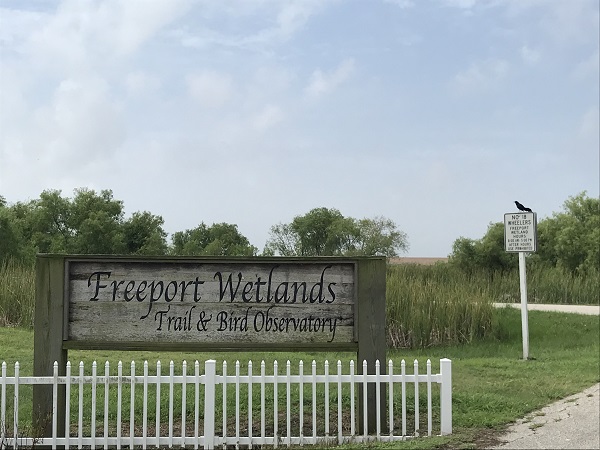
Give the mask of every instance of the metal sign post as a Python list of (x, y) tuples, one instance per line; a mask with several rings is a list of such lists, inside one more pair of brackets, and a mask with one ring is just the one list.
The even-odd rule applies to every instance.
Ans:
[(521, 304), (522, 334), (523, 346), (523, 360), (529, 359), (529, 341), (528, 318), (527, 295), (526, 268), (526, 253), (536, 252), (537, 246), (537, 215), (533, 212), (525, 212), (523, 213), (507, 213), (504, 215), (505, 247), (505, 252), (518, 252), (519, 256), (519, 269)]
[(526, 360), (529, 358), (529, 341), (528, 318), (527, 293), (526, 270), (525, 252), (519, 252), (519, 274), (520, 282), (521, 304), (522, 333), (523, 351), (523, 359)]

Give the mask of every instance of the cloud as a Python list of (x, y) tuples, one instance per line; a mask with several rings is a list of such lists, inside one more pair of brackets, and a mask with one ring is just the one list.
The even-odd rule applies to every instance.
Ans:
[(594, 140), (597, 142), (599, 138), (600, 132), (600, 113), (598, 107), (592, 107), (583, 114), (580, 122), (579, 131), (579, 136), (584, 139)]
[(252, 125), (255, 130), (260, 132), (264, 132), (271, 128), (280, 122), (284, 119), (284, 114), (280, 107), (273, 105), (267, 105), (256, 115), (252, 121)]
[(523, 45), (520, 50), (520, 55), (522, 59), (526, 64), (531, 65), (535, 65), (540, 61), (541, 57), (541, 53), (537, 50), (531, 48), (526, 45)]
[(586, 0), (570, 1), (556, 0), (552, 2), (548, 2), (547, 8), (543, 17), (541, 24), (543, 28), (548, 34), (562, 44), (585, 43), (598, 43), (598, 4), (597, 0)]
[(599, 51), (597, 48), (591, 55), (580, 62), (575, 68), (573, 72), (574, 78), (578, 80), (583, 80), (589, 78), (598, 79), (600, 71), (600, 56)]
[(88, 79), (67, 79), (60, 83), (54, 94), (54, 99), (50, 105), (39, 108), (34, 115), (34, 128), (39, 147), (45, 149), (43, 159), (55, 163), (84, 164), (91, 161), (109, 156), (115, 152), (125, 138), (125, 130), (120, 110), (116, 103), (110, 96), (107, 84), (98, 77)]
[(31, 108), (24, 100), (13, 103), (19, 113), (18, 121), (5, 121), (3, 116), (1, 127), (5, 130), (0, 141), (0, 152), (10, 165), (13, 174), (39, 172), (39, 176), (29, 181), (33, 183), (53, 177), (67, 176), (74, 169), (79, 170), (95, 164), (99, 161), (108, 161), (119, 151), (126, 137), (125, 125), (120, 104), (110, 93), (107, 83), (99, 77), (89, 78), (66, 78), (52, 92), (48, 102)]
[(401, 8), (402, 9), (411, 8), (415, 6), (414, 1), (410, 0), (383, 0), (387, 3), (393, 4)]
[(539, 39), (552, 41), (556, 44), (568, 46), (585, 43), (597, 45), (598, 39), (598, 0), (579, 0), (575, 1), (561, 0), (499, 0), (494, 4), (503, 7), (509, 19), (522, 18), (526, 20), (528, 29), (534, 31)]
[(107, 2), (106, 7), (99, 6), (100, 11), (99, 15), (104, 19), (104, 25), (114, 25), (110, 33), (102, 33), (118, 55), (127, 55), (132, 53), (161, 29), (184, 14), (192, 5), (191, 0), (154, 0), (150, 2), (143, 0), (128, 0), (126, 1), (113, 1)]
[(32, 30), (42, 28), (47, 15), (41, 12), (22, 10), (15, 10), (0, 7), (0, 16), (2, 24), (0, 28), (0, 43), (4, 49), (10, 50), (18, 52), (22, 50), (21, 45), (29, 35)]
[(447, 6), (454, 7), (462, 9), (470, 9), (474, 7), (477, 3), (478, 0), (444, 0), (444, 2)]
[[(234, 24), (231, 28), (237, 31), (226, 33), (218, 28), (199, 27), (193, 30), (187, 29), (180, 29), (175, 32), (175, 36), (179, 38), (184, 46), (199, 48), (205, 48), (211, 46), (220, 46), (262, 52), (270, 52), (271, 47), (277, 46), (287, 42), (302, 30), (311, 18), (334, 2), (327, 0), (304, 0), (300, 2), (285, 2), (277, 0), (230, 2), (217, 2), (204, 5), (209, 12), (205, 12), (206, 16), (211, 16), (212, 21)], [(214, 9), (215, 4), (220, 7)], [(239, 30), (248, 30), (240, 33)]]
[(351, 75), (354, 70), (355, 66), (354, 60), (350, 58), (342, 61), (338, 67), (329, 73), (325, 73), (318, 69), (313, 72), (308, 85), (305, 89), (307, 95), (314, 98), (324, 95), (330, 92), (345, 81)]
[(161, 81), (157, 76), (141, 71), (134, 71), (126, 75), (125, 80), (125, 85), (129, 94), (129, 95), (136, 96), (152, 93), (159, 89), (161, 85)]
[(24, 47), (30, 60), (43, 69), (50, 69), (59, 74), (87, 71), (95, 71), (119, 58), (131, 55), (159, 32), (163, 28), (185, 13), (191, 4), (188, 0), (154, 0), (150, 2), (139, 0), (118, 1), (112, 0), (101, 2), (67, 0), (60, 3), (54, 11), (44, 13), (39, 27), (31, 28), (25, 38)]
[(230, 98), (233, 90), (231, 77), (229, 75), (207, 70), (191, 74), (186, 77), (186, 81), (190, 95), (203, 106), (210, 108), (216, 108), (224, 105)]
[(499, 84), (501, 80), (505, 78), (510, 68), (510, 64), (506, 61), (501, 59), (490, 59), (473, 63), (465, 70), (457, 74), (453, 80), (453, 85), (457, 93), (466, 93), (487, 91)]

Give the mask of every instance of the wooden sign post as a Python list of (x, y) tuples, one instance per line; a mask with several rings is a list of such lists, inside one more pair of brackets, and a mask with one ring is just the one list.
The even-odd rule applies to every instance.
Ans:
[[(38, 255), (36, 272), (36, 303), (34, 333), (34, 376), (51, 376), (54, 362), (58, 362), (60, 375), (64, 375), (69, 349), (145, 350), (158, 351), (297, 351), (301, 350), (356, 351), (360, 369), (365, 359), (372, 374), (378, 359), (383, 374), (386, 366), (385, 321), (385, 291), (386, 261), (383, 257), (369, 258), (150, 258), (95, 256)], [(50, 430), (52, 407), (50, 386), (36, 385), (34, 389), (34, 422), (46, 435)], [(376, 418), (375, 385), (368, 387), (368, 422), (374, 429)], [(64, 386), (60, 387), (59, 396), (58, 425), (64, 427)], [(382, 400), (379, 417), (385, 417), (385, 404)]]

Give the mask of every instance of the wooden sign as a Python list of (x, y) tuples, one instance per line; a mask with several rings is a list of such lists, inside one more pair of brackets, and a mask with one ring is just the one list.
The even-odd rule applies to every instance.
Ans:
[(326, 346), (355, 343), (356, 262), (276, 261), (127, 261), (67, 260), (68, 274), (68, 314), (66, 338), (72, 344), (125, 343), (129, 345), (155, 343), (181, 343), (219, 347), (259, 346), (267, 343), (269, 347)]
[[(63, 377), (69, 349), (218, 351), (241, 350), (280, 351), (311, 350), (329, 351), (346, 350), (356, 351), (358, 361), (366, 361), (369, 373), (374, 373), (376, 361), (386, 362), (385, 316), (386, 262), (385, 257), (343, 258), (209, 258), (48, 255), (38, 255), (36, 262), (36, 301), (34, 327), (34, 376), (51, 376), (56, 361)], [(57, 394), (61, 400), (54, 411), (52, 386), (35, 385), (33, 391), (34, 402), (33, 423), (48, 437), (51, 432), (49, 417), (56, 413), (59, 434), (64, 432), (65, 414), (65, 385), (58, 385)], [(376, 416), (385, 417), (385, 402), (380, 402), (378, 412), (373, 383), (367, 387), (367, 404), (359, 403), (359, 411), (367, 407), (370, 427), (374, 427)], [(385, 373), (385, 362), (380, 370)]]

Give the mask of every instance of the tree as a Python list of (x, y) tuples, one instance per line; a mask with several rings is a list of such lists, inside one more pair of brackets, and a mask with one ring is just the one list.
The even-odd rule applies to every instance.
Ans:
[(270, 234), (264, 251), (264, 255), (297, 256), (364, 256), (375, 255), (396, 256), (399, 251), (405, 251), (408, 247), (406, 234), (399, 230), (394, 222), (384, 217), (357, 220), (353, 218), (345, 217), (336, 209), (316, 208), (304, 215), (295, 217), (290, 224), (278, 224), (271, 227)]
[[(537, 252), (531, 255), (531, 264), (552, 267), (561, 267), (574, 273), (579, 272), (584, 273), (589, 272), (596, 273), (600, 268), (600, 204), (598, 198), (589, 198), (585, 191), (568, 199), (564, 202), (564, 211), (539, 221), (537, 229)], [(491, 223), (482, 239), (475, 240), (461, 237), (454, 241), (450, 262), (467, 271), (478, 269), (501, 270), (516, 268), (516, 258), (504, 251), (504, 223)]]
[(504, 271), (516, 267), (516, 260), (508, 253), (504, 249), (504, 224), (500, 222), (489, 224), (487, 231), (483, 238), (476, 240), (460, 237), (454, 242), (452, 252), (450, 256), (450, 263), (455, 265), (466, 271), (472, 271), (476, 269), (486, 269), (492, 271)]
[(600, 271), (600, 200), (596, 198), (590, 198), (585, 191), (575, 196), (569, 197), (563, 204), (564, 212), (554, 213), (552, 217), (541, 222), (538, 228), (539, 260), (561, 267), (572, 272)]
[(69, 199), (63, 198), (60, 190), (46, 190), (41, 193), (38, 200), (31, 201), (23, 210), (23, 217), (29, 236), (37, 250), (42, 253), (67, 253), (69, 249), (73, 237), (74, 231), (70, 224), (70, 203)]
[(123, 238), (121, 231), (121, 224), (123, 216), (123, 202), (113, 199), (111, 190), (103, 190), (98, 194), (93, 190), (84, 188), (75, 190), (75, 194), (72, 200), (61, 196), (61, 190), (51, 190), (42, 192), (39, 200), (32, 202), (31, 236), (37, 248), (42, 252), (85, 254), (105, 254), (122, 253), (124, 249)]
[(296, 216), (292, 222), (291, 227), (297, 237), (298, 241), (299, 256), (314, 256), (337, 255), (342, 254), (345, 249), (351, 246), (351, 242), (358, 233), (351, 219), (346, 219), (337, 209), (315, 208), (303, 216)]
[(300, 252), (298, 239), (296, 234), (292, 228), (291, 224), (281, 224), (281, 223), (271, 227), (270, 236), (263, 251), (263, 256), (272, 256), (277, 255), (287, 257), (297, 256)]
[(378, 216), (373, 219), (362, 219), (357, 222), (358, 234), (353, 249), (349, 249), (347, 253), (366, 256), (371, 255), (382, 255), (388, 257), (397, 256), (399, 252), (404, 252), (408, 250), (408, 242), (406, 233), (397, 229), (397, 225), (393, 221), (382, 216)]
[(93, 190), (83, 188), (76, 190), (69, 213), (68, 227), (73, 231), (74, 238), (68, 252), (72, 253), (95, 254), (116, 254), (125, 252), (121, 225), (123, 220), (123, 201), (113, 199), (113, 194), (111, 190), (103, 190), (98, 194)]
[(248, 239), (238, 232), (237, 225), (222, 223), (213, 224), (208, 228), (203, 222), (196, 228), (174, 233), (172, 239), (173, 247), (172, 252), (177, 255), (198, 256), (253, 256), (257, 254), (257, 249), (249, 243)]
[(471, 272), (477, 268), (478, 262), (476, 246), (476, 241), (462, 236), (455, 240), (452, 247), (452, 251), (450, 255), (449, 262), (466, 272)]
[(22, 245), (22, 238), (18, 229), (12, 213), (10, 209), (0, 205), (0, 265), (9, 260), (10, 259), (21, 259), (22, 255), (21, 251)]
[(130, 254), (147, 255), (165, 255), (167, 252), (167, 245), (166, 240), (167, 234), (162, 227), (164, 223), (163, 217), (151, 214), (150, 212), (145, 211), (143, 212), (134, 212), (130, 218), (123, 223), (123, 237), (126, 253)]
[(72, 200), (62, 196), (60, 190), (47, 190), (42, 192), (39, 199), (24, 203), (18, 203), (12, 206), (14, 219), (22, 233), (23, 238), (35, 252), (49, 253), (111, 254), (124, 252), (122, 228), (123, 208), (122, 202), (113, 199), (111, 190), (104, 190), (99, 193), (88, 189), (77, 189)]

